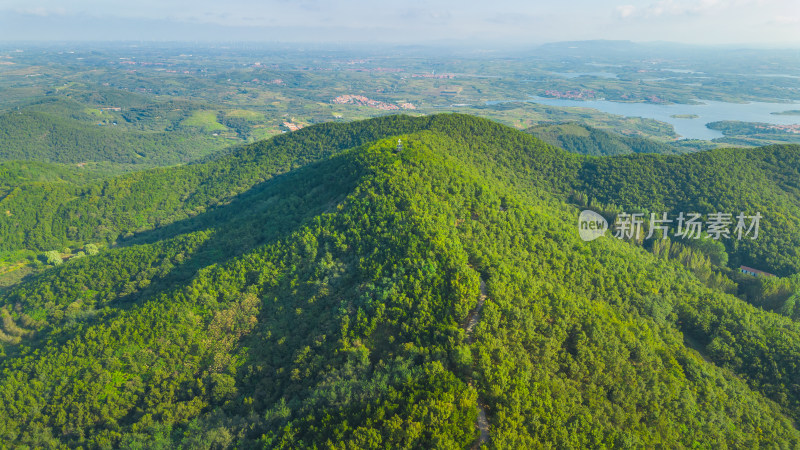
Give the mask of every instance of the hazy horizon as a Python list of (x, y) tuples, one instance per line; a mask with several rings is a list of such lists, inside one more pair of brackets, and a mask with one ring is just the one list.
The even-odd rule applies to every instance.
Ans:
[(573, 0), (556, 4), (542, 4), (518, 1), (482, 2), (456, 2), (449, 0), (416, 1), (399, 4), (379, 4), (358, 0), (345, 0), (334, 4), (318, 0), (233, 0), (223, 3), (199, 0), (189, 6), (176, 2), (141, 1), (133, 5), (86, 0), (76, 0), (67, 5), (55, 0), (24, 1), (2, 0), (0, 4), (0, 41), (213, 41), (379, 43), (392, 44), (481, 43), (487, 46), (505, 45), (515, 47), (553, 42), (595, 40), (628, 40), (636, 42), (660, 41), (701, 45), (752, 45), (778, 47), (800, 47), (800, 4), (794, 0), (623, 0), (600, 4), (587, 0)]

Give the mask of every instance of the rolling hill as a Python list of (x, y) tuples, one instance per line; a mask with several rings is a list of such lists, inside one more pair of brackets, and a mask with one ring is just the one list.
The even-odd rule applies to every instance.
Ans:
[(575, 230), (579, 208), (588, 203), (605, 214), (620, 209), (763, 208), (766, 239), (727, 248), (732, 260), (759, 257), (767, 268), (797, 274), (795, 231), (798, 147), (706, 152), (684, 156), (642, 155), (596, 158), (567, 153), (524, 133), (482, 119), (458, 114), (415, 118), (392, 116), (355, 123), (318, 125), (240, 148), (205, 163), (133, 173), (84, 185), (65, 183), (24, 186), (1, 200), (0, 233), (4, 249), (42, 249), (104, 241), (109, 246), (97, 254), (72, 259), (1, 291), (0, 439), (15, 446), (188, 448), (209, 447), (325, 448), (556, 447), (795, 447), (800, 445), (800, 323), (756, 307), (704, 282), (693, 269), (638, 244), (610, 238), (582, 242)]
[(614, 133), (575, 123), (563, 123), (559, 124), (543, 124), (528, 128), (525, 131), (550, 144), (574, 153), (597, 156), (608, 156), (637, 153), (676, 154), (687, 153), (682, 148), (644, 138), (619, 135)]
[[(198, 118), (180, 126), (180, 120), (187, 112), (173, 112), (168, 109), (152, 111), (156, 106), (149, 108), (129, 108), (125, 114), (103, 111), (69, 99), (57, 99), (42, 100), (11, 111), (0, 113), (0, 160), (26, 160), (56, 163), (71, 163), (104, 162), (118, 164), (122, 167), (129, 166), (147, 167), (173, 165), (198, 159), (235, 143), (218, 136), (213, 136), (212, 132), (228, 129), (214, 121), (216, 128), (206, 128), (207, 117), (200, 114)], [(179, 124), (167, 130), (163, 129), (167, 123), (168, 114), (177, 115), (173, 120)], [(165, 116), (142, 121), (140, 116), (148, 112)], [(139, 123), (147, 121), (148, 127)], [(160, 131), (155, 125), (162, 125)]]
[(127, 236), (194, 216), (219, 203), (224, 203), (273, 176), (328, 157), (336, 153), (387, 136), (427, 131), (447, 134), (453, 141), (449, 151), (483, 170), (504, 173), (509, 181), (534, 193), (547, 192), (559, 198), (613, 212), (621, 210), (676, 214), (693, 212), (762, 213), (764, 232), (758, 241), (724, 241), (732, 263), (745, 264), (783, 275), (800, 272), (797, 249), (800, 245), (800, 192), (798, 188), (799, 146), (788, 145), (749, 149), (719, 149), (682, 156), (643, 154), (624, 155), (613, 158), (594, 158), (566, 153), (524, 133), (487, 121), (461, 115), (439, 115), (420, 118), (393, 116), (346, 124), (323, 124), (233, 150), (204, 163), (139, 172), (87, 185), (21, 186), (0, 202), (0, 208), (12, 213), (0, 218), (0, 250), (34, 249), (40, 251), (99, 240), (110, 243)]

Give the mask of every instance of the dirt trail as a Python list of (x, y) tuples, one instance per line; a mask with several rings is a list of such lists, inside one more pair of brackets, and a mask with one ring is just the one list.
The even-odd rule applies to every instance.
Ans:
[(479, 323), (480, 319), (480, 313), (487, 297), (486, 292), (486, 286), (484, 281), (481, 277), (480, 282), (480, 291), (481, 295), (476, 306), (469, 314), (467, 318), (467, 322), (464, 328), (467, 334), (467, 338), (468, 342), (473, 343), (473, 338), (472, 333), (475, 326)]
[(489, 424), (484, 406), (478, 403), (478, 417), (476, 425), (480, 432), (480, 436), (472, 448), (479, 449), (482, 444), (488, 444), (489, 438)]
[[(480, 321), (481, 315), (481, 311), (487, 297), (486, 285), (482, 277), (480, 280), (480, 297), (476, 306), (469, 314), (464, 328), (466, 333), (466, 340), (469, 344), (474, 342), (473, 332), (474, 328)], [(485, 408), (478, 399), (476, 404), (478, 411), (478, 417), (475, 425), (480, 434), (478, 438), (472, 446), (473, 449), (479, 449), (484, 444), (488, 444), (489, 440), (489, 423), (487, 417)]]

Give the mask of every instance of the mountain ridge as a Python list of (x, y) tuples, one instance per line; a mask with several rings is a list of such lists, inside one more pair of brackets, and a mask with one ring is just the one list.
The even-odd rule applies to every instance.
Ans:
[[(666, 155), (639, 154), (600, 159), (570, 154), (523, 133), (487, 120), (456, 114), (416, 118), (398, 115), (348, 124), (323, 124), (240, 148), (205, 163), (134, 173), (87, 186), (22, 187), (15, 194), (0, 201), (0, 207), (11, 212), (12, 216), (0, 216), (0, 250), (15, 250), (22, 248), (43, 250), (94, 241), (111, 242), (200, 213), (213, 205), (225, 202), (269, 178), (366, 142), (424, 130), (438, 132), (452, 141), (445, 145), (490, 173), (502, 174), (506, 180), (564, 198), (575, 192), (587, 204), (594, 200), (600, 208), (609, 208), (609, 214), (624, 208), (677, 215), (678, 211), (707, 213), (714, 212), (709, 199), (722, 199), (731, 214), (752, 213), (763, 207), (766, 244), (749, 242), (727, 243), (726, 250), (734, 256), (733, 262), (767, 269), (773, 273), (786, 274), (800, 271), (796, 255), (783, 255), (777, 248), (798, 249), (800, 209), (792, 199), (799, 198), (794, 183), (799, 146), (789, 145), (772, 146), (761, 149), (718, 149), (681, 157)], [(751, 182), (743, 186), (729, 177), (730, 169)], [(709, 171), (716, 174), (716, 179), (708, 178)], [(781, 211), (770, 216), (767, 209)], [(734, 199), (731, 192), (741, 193)]]
[[(547, 174), (530, 175), (546, 166), (577, 170), (579, 159), (500, 126), (465, 117), (439, 117), (439, 127), (451, 132), (389, 128), (392, 137), (374, 138), (340, 151), (314, 146), (324, 157), (257, 183), (247, 194), (162, 229), (145, 231), (120, 242), (121, 246), (63, 264), (1, 294), (3, 308), (19, 329), (3, 325), (6, 335), (19, 337), (19, 343), (3, 342), (0, 415), (8, 419), (0, 432), (6, 441), (29, 445), (274, 447), (467, 447), (477, 440), (478, 401), (487, 407), (490, 447), (529, 447), (546, 442), (559, 447), (628, 446), (798, 445), (800, 435), (790, 420), (798, 415), (799, 324), (710, 288), (679, 263), (657, 257), (640, 246), (609, 238), (583, 243), (574, 231), (578, 209), (541, 188), (551, 181)], [(462, 327), (479, 301), (484, 281), (486, 298), (471, 343)], [(278, 168), (316, 159), (314, 151), (282, 161)], [(686, 334), (701, 344), (708, 361), (684, 344)], [(404, 151), (395, 154), (397, 137), (403, 140)], [(502, 172), (520, 162), (519, 172)], [(242, 150), (258, 157), (257, 146)]]

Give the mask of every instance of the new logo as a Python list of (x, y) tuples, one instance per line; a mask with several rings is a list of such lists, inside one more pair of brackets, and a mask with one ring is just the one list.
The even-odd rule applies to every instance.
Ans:
[(590, 210), (583, 210), (579, 216), (579, 235), (583, 241), (591, 241), (603, 236), (608, 229), (608, 222), (602, 215)]

